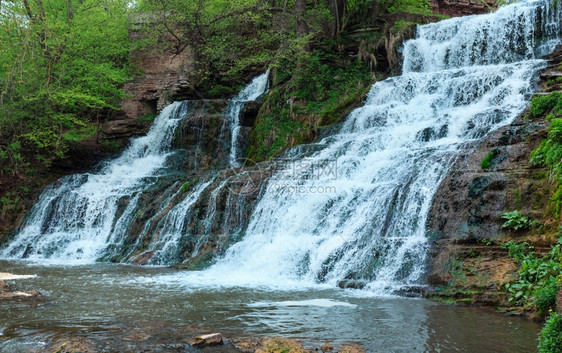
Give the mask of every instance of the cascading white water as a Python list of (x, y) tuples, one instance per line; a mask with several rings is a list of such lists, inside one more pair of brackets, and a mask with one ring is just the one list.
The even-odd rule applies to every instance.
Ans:
[(237, 96), (230, 101), (225, 111), (226, 119), (230, 126), (230, 140), (229, 163), (231, 167), (238, 167), (240, 164), (239, 160), (241, 151), (240, 134), (241, 125), (240, 124), (240, 113), (244, 106), (247, 102), (256, 100), (266, 92), (268, 88), (269, 76), (269, 69), (267, 72), (254, 78)]
[(191, 281), (203, 281), (210, 277), (213, 282), (236, 285), (299, 283), (311, 284), (321, 282), (334, 285), (343, 280), (358, 281), (374, 292), (385, 293), (417, 282), (422, 274), (427, 244), (425, 225), (431, 201), (436, 189), (458, 155), (466, 152), (487, 133), (511, 122), (528, 105), (534, 76), (545, 63), (536, 57), (559, 43), (559, 11), (550, 11), (548, 1), (528, 1), (502, 8), (492, 14), (452, 19), (419, 27), (417, 38), (404, 44), (404, 75), (376, 83), (372, 88), (364, 106), (352, 112), (340, 132), (319, 142), (320, 150), (308, 157), (287, 162), (287, 167), (271, 178), (264, 195), (256, 207), (243, 240), (232, 246), (221, 260), (199, 276), (191, 275)]
[(172, 208), (160, 222), (161, 228), (158, 235), (151, 245), (147, 252), (152, 252), (153, 254), (150, 260), (150, 264), (159, 264), (163, 265), (171, 263), (171, 260), (175, 260), (178, 256), (177, 252), (180, 248), (180, 241), (191, 233), (186, 228), (188, 223), (193, 217), (193, 206), (197, 201), (203, 192), (213, 181), (212, 179), (196, 186), (194, 190), (187, 195), (184, 200)]
[[(186, 114), (188, 109), (188, 102), (170, 104), (159, 114), (147, 135), (134, 139), (120, 157), (107, 163), (100, 172), (71, 175), (48, 187), (30, 212), (22, 229), (16, 237), (1, 253), (5, 257), (48, 258), (67, 262), (74, 260), (93, 262), (101, 256), (110, 245), (122, 242), (131, 220), (138, 201), (138, 195), (153, 179), (163, 167), (170, 153), (170, 147), (177, 125)], [(123, 212), (119, 212), (120, 204), (128, 204)]]
[[(184, 276), (193, 283), (230, 285), (283, 284), (312, 285), (320, 282), (332, 286), (346, 279), (381, 294), (418, 282), (426, 254), (425, 223), (434, 192), (459, 154), (466, 153), (486, 134), (510, 122), (529, 102), (534, 76), (545, 63), (537, 58), (559, 44), (560, 10), (552, 10), (552, 0), (523, 2), (505, 7), (492, 14), (453, 19), (419, 27), (417, 38), (404, 44), (404, 75), (374, 84), (364, 106), (352, 112), (338, 133), (321, 141), (313, 148), (292, 150), (284, 167), (272, 177), (255, 209), (243, 239), (231, 247), (222, 259), (206, 271)], [(69, 176), (48, 187), (30, 213), (23, 228), (9, 246), (2, 251), (1, 256), (93, 261), (104, 255), (109, 248), (123, 246), (129, 227), (137, 215), (142, 191), (152, 184), (167, 159), (174, 130), (187, 111), (188, 103), (173, 103), (161, 113), (148, 135), (134, 140), (122, 156), (110, 162), (98, 173)], [(171, 200), (179, 197), (180, 190), (173, 189), (154, 216), (148, 220), (132, 251), (152, 252), (151, 263), (164, 264), (177, 255), (200, 195), (212, 185), (212, 179), (198, 185), (179, 203), (172, 207)], [(244, 102), (255, 99), (267, 89), (267, 73), (256, 78), (228, 107), (231, 135), (230, 164), (235, 167), (238, 156), (239, 114)], [(217, 197), (229, 181), (224, 179), (210, 195), (203, 227), (206, 235), (217, 212)], [(145, 248), (135, 246), (146, 240), (152, 242)], [(194, 240), (196, 249), (207, 238)], [(242, 201), (229, 195), (227, 203)], [(310, 156), (302, 156), (305, 150), (315, 150)]]

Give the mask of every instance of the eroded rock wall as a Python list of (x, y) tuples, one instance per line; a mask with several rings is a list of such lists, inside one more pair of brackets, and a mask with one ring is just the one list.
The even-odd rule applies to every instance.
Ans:
[(439, 13), (447, 16), (456, 17), (486, 13), (497, 8), (497, 2), (494, 0), (432, 0), (431, 3), (433, 12)]
[[(548, 169), (533, 165), (530, 161), (530, 154), (548, 134), (548, 122), (541, 118), (529, 120), (525, 111), (512, 123), (494, 132), (465, 155), (459, 158), (441, 184), (434, 198), (427, 223), (427, 235), (432, 240), (427, 265), (427, 282), (439, 290), (428, 292), (428, 296), (474, 304), (495, 306), (507, 304), (503, 284), (516, 278), (517, 266), (500, 245), (504, 241), (526, 241), (532, 244), (538, 254), (548, 252), (560, 225), (560, 219), (554, 216), (550, 201), (553, 185)], [(561, 89), (560, 82), (554, 79), (561, 75), (562, 47), (548, 57), (549, 65), (540, 75), (538, 95)], [(505, 221), (501, 216), (506, 212), (516, 210), (542, 225), (537, 229), (515, 231), (501, 227)], [(490, 163), (482, 163), (485, 157)]]

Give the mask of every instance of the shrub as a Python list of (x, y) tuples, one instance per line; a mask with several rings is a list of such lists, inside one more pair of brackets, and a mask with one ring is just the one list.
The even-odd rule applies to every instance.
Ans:
[(501, 218), (507, 221), (502, 225), (502, 228), (510, 229), (516, 231), (524, 229), (528, 229), (533, 227), (537, 225), (537, 221), (532, 221), (527, 217), (522, 215), (517, 209), (513, 211), (504, 213)]
[(556, 306), (557, 295), (560, 288), (557, 284), (555, 278), (554, 280), (550, 280), (546, 286), (537, 290), (536, 291), (534, 297), (534, 303), (538, 311), (538, 315), (543, 318), (549, 311), (556, 310)]
[(536, 308), (538, 312), (539, 316), (543, 316), (551, 309), (555, 309), (555, 302), (557, 293), (562, 286), (562, 237), (548, 254), (542, 257), (538, 257), (531, 246), (530, 248), (527, 243), (517, 244), (510, 242), (501, 245), (507, 249), (510, 257), (521, 266), (518, 272), (519, 278), (511, 283), (506, 284), (506, 288), (509, 293), (509, 301), (515, 304)]
[(562, 109), (562, 93), (558, 92), (554, 92), (547, 95), (540, 95), (533, 97), (530, 108), (529, 117), (532, 118), (538, 118), (554, 110), (554, 114), (558, 114)]
[(555, 313), (552, 313), (546, 323), (539, 336), (539, 343), (538, 347), (540, 353), (562, 353), (562, 316)]

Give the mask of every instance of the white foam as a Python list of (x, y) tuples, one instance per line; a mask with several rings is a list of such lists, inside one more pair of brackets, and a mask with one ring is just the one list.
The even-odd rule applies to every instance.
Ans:
[(357, 305), (341, 301), (338, 301), (330, 299), (324, 299), (321, 298), (317, 299), (313, 299), (297, 301), (288, 301), (266, 302), (258, 302), (252, 303), (247, 306), (252, 307), (269, 307), (273, 306), (290, 307), (322, 307), (327, 308), (340, 306), (353, 308), (357, 307)]

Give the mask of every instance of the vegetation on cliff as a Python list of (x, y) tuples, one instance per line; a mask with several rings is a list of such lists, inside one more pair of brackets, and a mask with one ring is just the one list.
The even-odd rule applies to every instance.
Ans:
[[(337, 123), (351, 107), (360, 103), (371, 83), (390, 71), (388, 63), (384, 65), (380, 61), (392, 61), (381, 56), (393, 55), (402, 33), (411, 28), (416, 23), (404, 20), (401, 16), (389, 17), (399, 12), (419, 15), (418, 20), (425, 21), (422, 15), (431, 15), (429, 2), (425, 0), (326, 0), (316, 1), (294, 0), (245, 0), (224, 2), (219, 0), (187, 2), (179, 0), (144, 0), (139, 3), (139, 10), (154, 14), (146, 23), (147, 31), (155, 34), (166, 33), (173, 39), (177, 55), (189, 48), (196, 62), (197, 73), (190, 78), (199, 95), (214, 97), (231, 95), (252, 75), (269, 68), (273, 69), (273, 86), (263, 105), (249, 140), (248, 158), (257, 161), (272, 158), (287, 147), (313, 140), (316, 128)], [(366, 26), (368, 31), (354, 32)]]
[(47, 165), (55, 158), (64, 157), (68, 147), (66, 143), (88, 136), (95, 135), (100, 116), (116, 110), (123, 95), (120, 85), (132, 76), (128, 61), (130, 43), (128, 38), (127, 1), (99, 0), (59, 0), (55, 1), (25, 0), (23, 1), (2, 1), (0, 12), (0, 104), (0, 175), (32, 173), (37, 164)]

